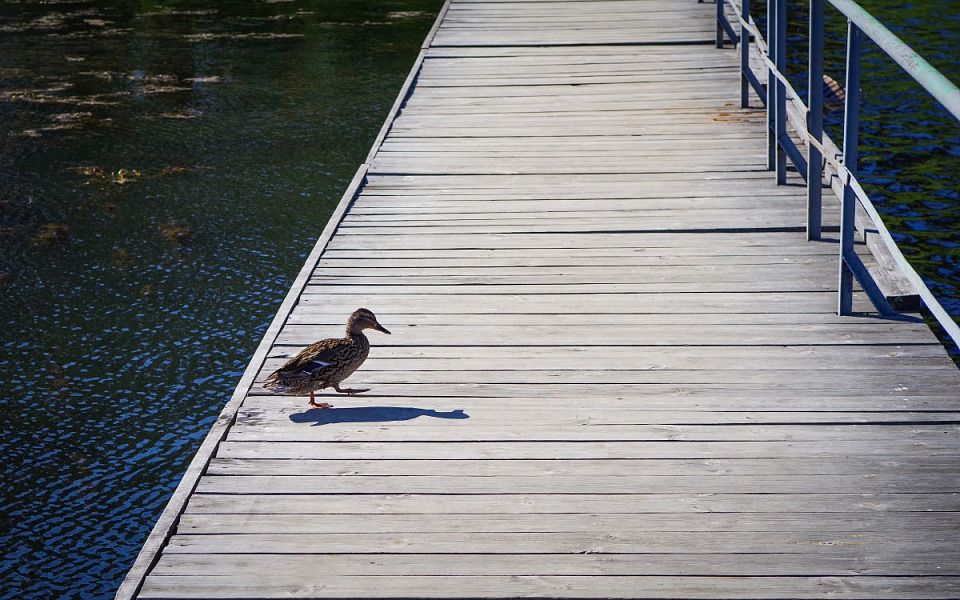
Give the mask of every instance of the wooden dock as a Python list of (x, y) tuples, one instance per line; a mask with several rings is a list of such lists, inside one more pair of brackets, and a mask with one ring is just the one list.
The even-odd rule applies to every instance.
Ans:
[[(918, 318), (836, 317), (837, 243), (804, 241), (804, 187), (778, 186), (767, 169), (763, 112), (740, 108), (736, 52), (714, 48), (714, 6), (690, 0), (452, 0), (432, 33), (391, 119), (302, 272), (235, 394), (203, 446), (117, 597), (123, 598), (958, 598), (960, 588), (960, 374), (928, 327)], [(371, 332), (372, 356), (347, 384), (373, 389), (362, 396), (330, 398), (336, 409), (308, 410), (306, 399), (268, 394), (263, 377), (310, 341), (341, 335), (346, 317), (361, 305), (374, 311), (393, 336)]]

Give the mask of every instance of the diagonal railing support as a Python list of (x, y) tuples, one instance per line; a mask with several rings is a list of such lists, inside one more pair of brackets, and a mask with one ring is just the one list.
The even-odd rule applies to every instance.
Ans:
[(860, 77), (862, 47), (859, 28), (853, 23), (849, 21), (846, 51), (846, 70), (843, 141), (843, 163), (848, 173), (844, 186), (841, 201), (840, 250), (838, 314), (845, 315), (852, 313), (853, 272), (849, 263), (849, 256), (854, 253), (855, 215), (855, 205), (856, 199), (850, 184), (850, 177), (856, 175), (858, 162), (859, 129)]

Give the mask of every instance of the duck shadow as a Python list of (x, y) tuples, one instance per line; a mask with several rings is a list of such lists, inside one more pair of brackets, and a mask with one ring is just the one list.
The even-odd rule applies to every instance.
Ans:
[(296, 423), (311, 423), (316, 426), (338, 423), (362, 423), (407, 421), (423, 416), (446, 419), (464, 419), (471, 418), (462, 410), (440, 411), (410, 407), (376, 406), (369, 407), (332, 408), (322, 409), (309, 409), (304, 412), (290, 415), (290, 420)]

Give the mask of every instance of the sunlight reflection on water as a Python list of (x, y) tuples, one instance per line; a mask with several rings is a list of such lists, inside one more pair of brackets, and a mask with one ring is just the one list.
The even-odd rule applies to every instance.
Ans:
[(111, 598), (207, 430), (227, 399), (309, 249), (370, 146), (441, 4), (433, 0), (412, 2), (421, 11), (391, 18), (412, 3), (301, 1), (210, 7), (206, 2), (178, 2), (176, 11), (146, 2), (150, 10), (135, 11), (103, 2), (0, 3), (0, 112), (6, 142), (0, 150), (0, 409), (3, 419), (2, 597), (7, 598)]

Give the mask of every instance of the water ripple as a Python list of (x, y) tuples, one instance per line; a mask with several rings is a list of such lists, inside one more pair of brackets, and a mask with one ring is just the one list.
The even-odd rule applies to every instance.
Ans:
[[(121, 13), (113, 2), (84, 0), (74, 11), (68, 3), (6, 3), (0, 7), (0, 115), (9, 134), (0, 152), (0, 447), (5, 457), (0, 472), (4, 509), (0, 515), (2, 598), (111, 598), (214, 419), (229, 398), (249, 358), (341, 192), (363, 160), (433, 18), (402, 18), (374, 31), (361, 23), (386, 19), (387, 7), (311, 1), (310, 8), (327, 12), (322, 28), (300, 3), (242, 3), (212, 11), (200, 0), (149, 13)], [(434, 14), (439, 1), (413, 3)]]

